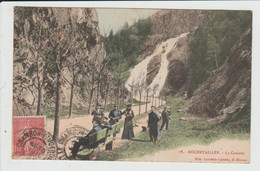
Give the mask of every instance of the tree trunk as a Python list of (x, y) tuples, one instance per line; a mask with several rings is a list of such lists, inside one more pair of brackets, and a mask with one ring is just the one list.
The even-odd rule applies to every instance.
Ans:
[(73, 99), (74, 85), (74, 79), (71, 86), (71, 90), (70, 103), (69, 114), (69, 118), (73, 117), (72, 116), (73, 108)]
[(41, 103), (42, 95), (42, 91), (41, 88), (42, 90), (41, 85), (38, 80), (38, 99), (37, 110), (37, 114), (35, 115), (40, 115), (41, 113)]
[(139, 115), (141, 112), (141, 92), (139, 92)]
[(92, 79), (91, 92), (90, 91), (89, 104), (88, 113), (91, 114), (92, 110), (92, 102), (94, 93), (95, 85), (94, 86), (95, 82), (95, 79), (94, 74), (93, 72)]
[(62, 72), (61, 68), (60, 68), (57, 74), (57, 84), (56, 95), (55, 112), (55, 116), (54, 127), (53, 140), (57, 142), (59, 138), (59, 130), (60, 116), (62, 108), (61, 104), (62, 102)]
[(118, 85), (117, 100), (117, 103), (116, 103), (119, 107), (120, 103), (119, 105), (120, 93), (120, 85)]
[(97, 87), (96, 100), (96, 104), (100, 103), (99, 102), (99, 98), (100, 84), (100, 73), (98, 77)]
[(157, 102), (156, 104), (157, 98), (156, 96), (155, 99), (155, 108), (157, 104)]
[(42, 93), (42, 89), (40, 80), (39, 71), (39, 58), (37, 54), (37, 78), (38, 86), (37, 84), (38, 94), (38, 98), (37, 111), (36, 115), (40, 115), (41, 113), (41, 105)]
[(104, 101), (104, 112), (106, 110), (107, 100), (107, 93), (106, 93)]
[(147, 113), (148, 100), (148, 96), (149, 92), (147, 90), (146, 103), (146, 108), (145, 112)]
[(88, 113), (91, 114), (92, 108), (92, 102), (94, 91), (93, 86), (90, 93), (89, 104), (89, 108)]
[(152, 100), (152, 107), (154, 104), (154, 95), (153, 93)]

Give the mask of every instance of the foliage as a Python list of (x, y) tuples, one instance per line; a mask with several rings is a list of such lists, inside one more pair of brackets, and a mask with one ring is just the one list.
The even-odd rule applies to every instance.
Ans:
[(183, 116), (183, 113), (177, 112), (181, 107), (184, 103), (181, 99), (168, 97), (168, 103), (167, 105), (170, 109), (172, 113), (172, 119), (170, 122), (168, 131), (162, 130), (162, 135), (159, 140), (156, 144), (149, 141), (149, 136), (148, 132), (142, 132), (136, 135), (136, 137), (130, 141), (126, 143), (121, 147), (116, 149), (113, 151), (106, 152), (98, 155), (98, 160), (115, 160), (138, 157), (149, 154), (153, 154), (158, 151), (170, 149), (195, 144), (207, 145), (213, 142), (222, 138), (239, 139), (248, 139), (250, 131), (250, 105), (245, 107), (244, 109), (239, 112), (235, 113), (231, 115), (222, 122), (218, 124), (211, 125), (206, 121), (183, 121), (179, 119)]
[(144, 20), (139, 20), (132, 26), (130, 28), (126, 22), (125, 26), (117, 33), (115, 35), (111, 29), (110, 34), (106, 37), (102, 37), (105, 47), (107, 53), (110, 58), (108, 65), (108, 67), (110, 70), (115, 67), (119, 65), (119, 64), (126, 63), (126, 70), (130, 70), (129, 69), (137, 64), (137, 58), (140, 54), (139, 47), (146, 41), (148, 36), (152, 33), (151, 28), (151, 23), (150, 19), (142, 19)]
[(231, 49), (237, 41), (241, 35), (251, 26), (252, 22), (252, 13), (249, 11), (213, 11), (209, 17), (208, 22), (203, 26), (197, 29), (192, 39), (191, 44), (191, 50), (192, 54), (190, 60), (189, 75), (190, 73), (190, 82), (188, 86), (188, 96), (190, 97), (199, 86), (210, 76), (213, 71), (223, 65), (225, 61), (231, 52)]

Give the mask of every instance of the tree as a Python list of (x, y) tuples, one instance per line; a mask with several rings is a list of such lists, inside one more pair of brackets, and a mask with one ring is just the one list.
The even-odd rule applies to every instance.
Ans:
[(143, 79), (139, 79), (140, 81), (135, 84), (135, 86), (138, 92), (139, 96), (139, 115), (141, 112), (141, 103), (142, 93), (144, 89), (145, 84), (145, 80)]
[(99, 101), (99, 98), (100, 88), (101, 90), (100, 85), (102, 81), (107, 75), (105, 75), (106, 66), (108, 63), (108, 58), (105, 52), (104, 50), (103, 52), (104, 47), (103, 49), (103, 45), (102, 43), (101, 49), (97, 55), (99, 55), (96, 66), (97, 78), (97, 89), (96, 93), (97, 91), (96, 98), (96, 105)]
[(101, 87), (104, 87), (104, 112), (106, 109), (107, 104), (107, 100), (111, 87), (112, 87), (111, 82), (112, 84), (112, 77), (108, 71), (107, 69), (104, 73), (104, 77), (105, 76), (103, 81), (104, 85)]
[[(157, 85), (156, 83), (153, 88), (153, 96), (152, 94), (153, 98), (152, 101), (152, 105), (154, 105), (156, 107), (156, 99), (155, 98), (156, 92), (159, 87), (158, 83)], [(155, 104), (153, 104), (154, 102)]]
[(212, 11), (209, 17), (207, 22), (202, 26), (197, 29), (194, 34), (190, 44), (191, 50), (191, 55), (189, 63), (189, 73), (190, 77), (188, 85), (188, 97), (191, 97), (196, 89), (201, 85), (210, 77), (212, 72), (217, 69), (225, 63), (227, 57), (231, 51), (231, 49), (237, 41), (243, 32), (244, 33), (251, 26), (252, 22), (252, 13), (249, 11)]
[[(49, 31), (47, 27), (53, 22), (46, 23), (45, 16), (43, 8), (35, 8), (15, 7), (14, 11), (15, 15), (14, 15), (16, 22), (15, 21), (14, 32), (15, 33), (14, 40), (14, 54), (19, 57), (26, 56), (27, 61), (25, 65), (28, 69), (26, 74), (32, 81), (29, 86), (34, 86), (37, 90), (37, 102), (36, 115), (40, 115), (41, 113), (42, 93), (45, 82), (48, 75), (48, 69), (46, 65), (48, 58), (48, 51), (44, 50), (47, 45), (46, 41), (48, 38)], [(19, 22), (23, 26), (23, 30), (20, 30)], [(41, 22), (42, 19), (45, 22)], [(27, 28), (31, 28), (30, 30)]]
[(130, 99), (131, 103), (133, 103), (133, 97), (135, 84), (135, 80), (132, 80), (132, 83), (127, 85), (131, 88), (130, 95), (131, 96)]
[[(89, 29), (85, 28), (87, 23), (77, 23), (77, 18), (70, 18), (69, 22), (61, 24), (57, 24), (52, 30), (48, 44), (49, 44), (49, 50), (53, 52), (55, 57), (55, 62), (57, 70), (56, 87), (56, 92), (55, 113), (53, 140), (57, 141), (59, 137), (59, 127), (60, 117), (62, 106), (62, 83), (64, 76), (63, 77), (64, 68), (66, 67), (65, 63), (70, 63), (71, 59), (77, 55), (79, 49), (83, 47), (81, 42), (87, 42), (84, 46), (86, 50), (90, 51), (90, 49), (94, 47), (97, 43), (95, 35), (89, 33)], [(60, 10), (65, 13), (70, 12), (71, 9)], [(86, 15), (88, 15), (88, 9), (84, 10)], [(73, 66), (79, 66), (78, 64)], [(85, 55), (82, 57), (86, 57)]]
[(151, 90), (151, 88), (146, 85), (145, 87), (146, 95), (146, 107), (145, 112), (147, 112), (148, 102), (149, 93)]

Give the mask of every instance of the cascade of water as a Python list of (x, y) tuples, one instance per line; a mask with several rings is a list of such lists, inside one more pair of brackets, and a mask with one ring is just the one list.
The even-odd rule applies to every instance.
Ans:
[[(168, 72), (168, 66), (169, 62), (167, 59), (167, 54), (176, 46), (176, 42), (181, 38), (187, 35), (189, 33), (184, 33), (179, 36), (174, 38), (171, 38), (157, 45), (156, 49), (154, 50), (153, 54), (145, 58), (144, 60), (137, 64), (134, 68), (130, 70), (130, 76), (125, 85), (126, 88), (130, 91), (131, 91), (131, 86), (136, 84), (139, 83), (139, 85), (144, 82), (146, 81), (147, 70), (147, 66), (150, 60), (154, 57), (158, 55), (162, 56), (161, 57), (161, 65), (159, 71), (155, 77), (152, 82), (148, 87), (152, 90), (157, 86), (157, 89), (155, 95), (158, 96), (165, 83)], [(145, 92), (143, 92), (143, 95), (145, 95)]]

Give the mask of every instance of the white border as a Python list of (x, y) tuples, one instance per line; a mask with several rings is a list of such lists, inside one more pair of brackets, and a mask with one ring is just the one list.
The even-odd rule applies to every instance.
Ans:
[[(260, 28), (260, 2), (254, 1), (248, 1), (244, 2), (240, 1), (220, 2), (208, 2), (204, 1), (198, 2), (190, 1), (192, 2), (182, 1), (178, 2), (174, 1), (158, 2), (153, 1), (133, 2), (103, 2), (97, 1), (99, 2), (11, 2), (1, 3), (0, 16), (1, 27), (0, 32), (1, 39), (0, 42), (0, 92), (0, 125), (1, 129), (0, 136), (0, 170), (3, 171), (21, 171), (25, 170), (27, 171), (34, 170), (39, 171), (48, 170), (50, 171), (63, 169), (64, 171), (77, 169), (80, 170), (123, 170), (185, 170), (189, 171), (200, 170), (215, 171), (224, 170), (234, 170), (238, 171), (245, 170), (249, 170), (256, 171), (260, 169), (259, 155), (260, 151), (260, 138), (259, 133), (260, 113), (256, 103), (260, 101), (259, 94), (259, 89), (260, 85), (259, 78), (260, 63), (259, 52), (260, 38), (259, 34)], [(29, 6), (72, 7), (106, 7), (129, 8), (161, 8), (165, 9), (169, 8), (176, 9), (218, 9), (241, 10), (253, 10), (253, 39), (252, 78), (252, 112), (251, 123), (252, 127), (251, 138), (251, 164), (216, 164), (182, 163), (132, 162), (122, 162), (80, 161), (39, 161), (11, 160), (11, 154), (12, 130), (11, 126), (12, 116), (12, 74), (13, 50), (12, 46), (13, 36), (13, 6), (20, 6), (18, 5)]]

